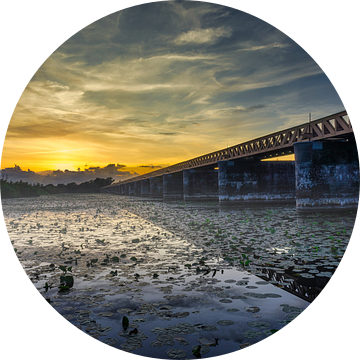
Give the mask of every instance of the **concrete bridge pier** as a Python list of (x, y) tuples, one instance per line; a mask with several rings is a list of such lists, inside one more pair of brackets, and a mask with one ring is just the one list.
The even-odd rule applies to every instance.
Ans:
[(127, 183), (123, 185), (123, 192), (122, 190), (123, 194), (121, 194), (127, 196), (129, 195), (129, 191), (130, 183)]
[(150, 197), (151, 198), (163, 198), (163, 175), (156, 177), (150, 177), (149, 180), (149, 187), (150, 193), (149, 191)]
[(262, 201), (275, 200), (282, 201), (295, 199), (295, 166), (294, 162), (288, 161), (261, 161), (257, 159), (244, 160), (222, 161), (218, 162), (219, 199), (220, 203), (223, 202), (236, 201), (240, 202), (245, 201)]
[(359, 164), (355, 140), (353, 138), (349, 140), (337, 140), (305, 142), (295, 143), (294, 145), (296, 169), (296, 204), (299, 209), (303, 208), (349, 206), (355, 206), (358, 204), (359, 190)]
[(141, 180), (141, 196), (144, 197), (150, 197), (150, 179), (143, 179), (145, 180)]
[(134, 184), (134, 196), (136, 196), (140, 197), (141, 195), (141, 181), (135, 181)]
[(134, 196), (135, 192), (135, 184), (136, 183), (132, 182), (127, 185), (129, 185), (128, 190), (128, 195), (130, 196)]
[(192, 169), (187, 169), (183, 170), (183, 192), (185, 201), (190, 200), (214, 200), (218, 201), (219, 197), (218, 176), (218, 168), (215, 169), (216, 164), (211, 166)]
[(183, 171), (172, 173), (163, 175), (163, 196), (164, 200), (183, 200), (184, 195), (183, 194)]

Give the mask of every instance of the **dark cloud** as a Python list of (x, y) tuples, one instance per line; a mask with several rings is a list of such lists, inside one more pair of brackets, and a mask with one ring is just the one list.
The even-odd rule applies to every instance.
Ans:
[(96, 178), (104, 178), (111, 177), (117, 181), (125, 179), (131, 176), (140, 175), (137, 173), (123, 170), (127, 166), (119, 164), (109, 164), (104, 167), (96, 166), (98, 167), (88, 167), (87, 169), (83, 170), (78, 169), (77, 171), (65, 170), (46, 171), (37, 173), (28, 169), (27, 171), (23, 170), (17, 165), (10, 168), (1, 169), (1, 177), (10, 181), (16, 182), (21, 180), (22, 181), (30, 183), (38, 183), (46, 185), (49, 184), (66, 184), (72, 182), (79, 183), (92, 180)]
[(162, 168), (162, 166), (158, 165), (139, 165), (139, 167), (144, 168), (149, 168), (153, 169), (158, 168)]

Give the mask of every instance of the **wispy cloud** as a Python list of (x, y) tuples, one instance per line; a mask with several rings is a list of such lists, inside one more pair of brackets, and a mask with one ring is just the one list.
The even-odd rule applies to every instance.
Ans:
[(199, 155), (199, 151), (213, 151), (224, 146), (224, 142), (237, 143), (244, 137), (256, 137), (258, 133), (295, 122), (311, 110), (320, 117), (341, 110), (342, 104), (331, 84), (317, 64), (298, 46), (285, 35), (268, 24), (242, 12), (209, 3), (195, 2), (155, 2), (123, 10), (90, 25), (72, 37), (55, 51), (38, 70), (21, 97), (9, 125), (3, 153), (2, 165), (8, 167), (16, 163), (26, 167), (64, 168), (70, 164), (74, 170), (79, 163), (95, 163), (103, 167), (107, 164), (121, 162), (129, 164), (169, 164)]
[(227, 116), (228, 115), (233, 115), (243, 113), (252, 112), (258, 109), (261, 109), (266, 107), (267, 106), (263, 105), (259, 104), (261, 105), (250, 106), (252, 107), (237, 106), (234, 108), (218, 109), (214, 111), (215, 113)]
[(26, 153), (23, 155), (39, 154), (43, 154), (58, 153), (62, 153), (78, 151), (87, 150), (85, 149), (72, 149), (68, 150), (64, 150), (48, 151), (44, 151), (32, 152)]
[(215, 28), (197, 29), (188, 31), (181, 34), (174, 39), (174, 43), (178, 45), (189, 44), (187, 43), (203, 44), (207, 43), (212, 44), (216, 42), (221, 38), (226, 37), (230, 37), (232, 33), (231, 28), (222, 27)]
[(256, 45), (254, 46), (241, 48), (235, 51), (239, 52), (246, 51), (255, 51), (273, 49), (280, 48), (286, 48), (290, 46), (290, 44), (284, 44), (275, 42), (270, 44), (264, 45)]

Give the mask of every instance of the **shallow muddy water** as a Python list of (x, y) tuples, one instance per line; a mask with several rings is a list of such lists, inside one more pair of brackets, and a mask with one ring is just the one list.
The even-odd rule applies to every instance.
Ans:
[(355, 218), (355, 209), (324, 213), (298, 213), (293, 204), (278, 206), (269, 204), (264, 207), (220, 206), (216, 203), (201, 203), (167, 202), (100, 194), (89, 195), (60, 195), (35, 198), (3, 200), (3, 212), (11, 241), (21, 263), (28, 276), (50, 305), (72, 324), (91, 336), (116, 348), (136, 354), (158, 358), (182, 358), (211, 357), (235, 351), (255, 343), (278, 331), (302, 312), (318, 295), (338, 266), (350, 238)]

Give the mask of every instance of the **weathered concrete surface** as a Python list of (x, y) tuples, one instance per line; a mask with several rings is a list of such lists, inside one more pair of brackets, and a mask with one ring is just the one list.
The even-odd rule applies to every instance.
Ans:
[(261, 161), (257, 159), (249, 160), (227, 161), (218, 161), (219, 200), (220, 202), (233, 201), (264, 201), (273, 200), (282, 201), (295, 199), (295, 164), (291, 161)]
[(128, 195), (130, 196), (134, 196), (135, 190), (135, 183), (133, 182), (128, 184), (129, 185), (128, 188)]
[(214, 165), (209, 167), (204, 167), (193, 169), (189, 169), (183, 170), (183, 186), (184, 200), (214, 200), (218, 201), (219, 196), (218, 177), (218, 170), (214, 169)]
[(298, 208), (333, 206), (355, 206), (358, 204), (359, 192), (359, 166), (358, 157), (355, 140), (351, 139), (350, 141), (338, 141), (304, 142), (294, 144), (296, 165), (296, 203)]
[(150, 179), (143, 179), (145, 180), (141, 180), (141, 196), (144, 197), (149, 197), (150, 195)]
[(99, 191), (102, 193), (107, 193), (116, 195), (120, 195), (120, 184), (115, 184), (117, 185), (112, 185), (111, 187), (105, 188), (103, 188)]
[(150, 198), (163, 198), (163, 176), (161, 175), (162, 176), (154, 177), (150, 178), (149, 180), (150, 194)]
[(141, 181), (137, 181), (135, 182), (134, 183), (134, 196), (141, 196)]
[[(120, 195), (127, 195), (130, 193), (126, 192), (125, 184), (121, 184), (120, 187)], [(126, 190), (129, 191), (129, 189)]]
[(179, 172), (168, 174), (164, 174), (163, 177), (163, 198), (166, 200), (182, 200), (183, 198), (183, 173), (184, 172), (180, 171)]

